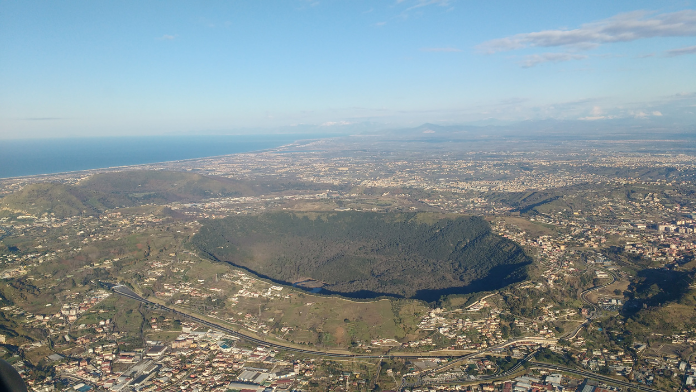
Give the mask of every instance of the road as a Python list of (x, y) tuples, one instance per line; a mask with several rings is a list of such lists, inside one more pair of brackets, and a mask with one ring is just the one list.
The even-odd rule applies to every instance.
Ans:
[[(150, 301), (141, 297), (126, 286), (105, 283), (111, 290), (118, 294), (140, 302), (161, 310), (168, 311), (230, 335), (260, 345), (281, 349), (288, 351), (327, 357), (350, 358), (422, 358), (428, 356), (427, 353), (412, 353), (392, 354), (370, 355), (332, 352), (304, 349), (256, 338), (209, 321)], [(478, 352), (472, 353), (457, 358), (464, 359), (478, 355), (494, 349), (516, 343), (538, 340), (538, 338), (532, 337), (523, 337), (495, 345)]]
[[(632, 383), (620, 380), (610, 377), (596, 374), (592, 372), (567, 367), (558, 365), (549, 364), (532, 360), (537, 351), (530, 353), (521, 360), (512, 368), (505, 372), (493, 375), (485, 376), (481, 376), (463, 381), (489, 381), (504, 378), (514, 374), (523, 366), (525, 362), (529, 362), (533, 367), (564, 372), (599, 381), (612, 385), (617, 385), (622, 387), (635, 389), (646, 392), (665, 392), (640, 384)], [(406, 387), (416, 387), (418, 383), (406, 384), (403, 379), (401, 388)], [(452, 381), (446, 381), (446, 383)]]
[(580, 295), (581, 300), (585, 303), (591, 306), (593, 310), (588, 318), (584, 322), (577, 326), (574, 330), (569, 332), (562, 337), (565, 339), (572, 339), (576, 337), (578, 333), (594, 319), (599, 317), (599, 311), (594, 303), (593, 303), (587, 299), (586, 295), (593, 291), (595, 291), (606, 287), (614, 283), (617, 279), (613, 272), (609, 271), (603, 271), (608, 273), (612, 277), (612, 281), (608, 283), (598, 286), (593, 287), (582, 292)]
[[(476, 352), (478, 353), (469, 354), (456, 360), (451, 362), (444, 366), (435, 369), (429, 370), (419, 375), (417, 381), (409, 383), (402, 377), (401, 382), (397, 390), (401, 391), (406, 388), (412, 388), (424, 385), (424, 384), (421, 378), (427, 374), (432, 374), (443, 371), (460, 363), (466, 359), (481, 355), (484, 352)], [(537, 351), (535, 350), (530, 353), (517, 363), (511, 368), (504, 372), (486, 376), (478, 376), (459, 381), (467, 382), (470, 381), (483, 381), (494, 380), (510, 376), (519, 370), (525, 362), (533, 358)], [(454, 380), (448, 380), (439, 383), (449, 383)], [(430, 384), (440, 384), (437, 382), (431, 382)]]
[(612, 384), (647, 392), (664, 392), (641, 384), (632, 383), (615, 379), (613, 378), (582, 370), (575, 369), (562, 366), (543, 363), (542, 362), (530, 361), (530, 364), (535, 367), (543, 368), (547, 369), (560, 371), (577, 375), (601, 381), (608, 384)]
[(307, 354), (329, 357), (350, 358), (415, 358), (424, 357), (423, 353), (391, 355), (365, 355), (312, 350), (299, 348), (259, 339), (211, 322), (150, 301), (141, 297), (126, 286), (120, 285), (111, 285), (111, 290), (118, 294), (151, 306), (155, 308), (171, 312), (182, 317), (184, 317), (211, 328), (215, 329), (230, 335), (247, 341), (253, 343), (269, 347), (282, 349), (288, 351)]
[(484, 381), (487, 380), (491, 380), (498, 379), (502, 377), (506, 377), (515, 373), (524, 365), (524, 363), (531, 360), (537, 352), (537, 350), (531, 352), (527, 355), (511, 368), (506, 371), (501, 373), (488, 376), (481, 376), (476, 379)]
[[(326, 357), (349, 358), (388, 358), (392, 359), (401, 358), (423, 358), (425, 353), (368, 355), (344, 353), (303, 349), (267, 341), (252, 337), (231, 329), (150, 301), (141, 297), (126, 286), (103, 283), (113, 291), (118, 294), (162, 310), (168, 311), (214, 329), (250, 342), (268, 347), (277, 348), (287, 351)], [(629, 383), (586, 371), (538, 362), (530, 361), (532, 365), (549, 369), (562, 371), (601, 381), (632, 388), (647, 392), (659, 392), (661, 391), (639, 384)], [(501, 374), (489, 376), (483, 376), (476, 379), (480, 381), (498, 379), (514, 373), (526, 361), (532, 358), (532, 352), (512, 368)], [(531, 338), (527, 337), (489, 347), (484, 350), (458, 357), (459, 360), (473, 357), (494, 349), (508, 345), (516, 341), (522, 342)], [(454, 363), (451, 362), (439, 369), (443, 370)]]
[(4, 231), (2, 235), (0, 235), (0, 241), (6, 237), (10, 236), (12, 233), (9, 228), (5, 227), (0, 227), (0, 230)]
[(502, 343), (497, 344), (476, 352), (458, 357), (457, 360), (451, 361), (444, 365), (434, 369), (427, 371), (427, 373), (437, 373), (448, 369), (457, 365), (465, 360), (481, 355), (487, 352), (491, 352), (496, 349), (505, 347), (515, 343), (530, 342), (541, 344), (556, 344), (558, 339), (546, 339), (535, 337), (522, 337), (520, 338), (512, 339)]

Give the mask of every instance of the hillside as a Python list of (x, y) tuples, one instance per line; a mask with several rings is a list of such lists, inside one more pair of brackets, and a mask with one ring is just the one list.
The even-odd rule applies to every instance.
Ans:
[(152, 202), (157, 203), (185, 200), (198, 200), (209, 197), (236, 196), (246, 196), (255, 194), (255, 192), (248, 184), (220, 177), (210, 177), (193, 173), (165, 171), (132, 171), (128, 172), (118, 172), (95, 175), (79, 183), (78, 187), (87, 191), (110, 195), (121, 200), (128, 200), (132, 203)]
[(57, 217), (66, 217), (84, 214), (92, 214), (106, 208), (96, 195), (90, 195), (77, 187), (60, 184), (45, 183), (28, 185), (19, 191), (0, 199), (0, 208), (4, 208), (32, 215), (39, 216), (45, 213), (52, 213)]
[(660, 269), (646, 269), (639, 272), (633, 280), (626, 293), (629, 298), (625, 305), (622, 313), (627, 319), (627, 326), (631, 326), (629, 330), (635, 333), (643, 332), (647, 335), (653, 332), (668, 334), (678, 333), (688, 328), (696, 322), (696, 291), (693, 287), (696, 276), (696, 271), (684, 271)]
[(205, 221), (200, 231), (192, 240), (193, 245), (212, 258), (246, 268), (260, 275), (282, 283), (292, 283), (310, 280), (319, 285), (327, 292), (354, 297), (372, 297), (382, 295), (423, 299), (433, 301), (446, 294), (495, 289), (526, 277), (525, 266), (532, 261), (517, 244), (492, 233), (487, 222), (481, 218), (460, 216), (443, 217), (422, 213), (389, 213), (338, 212), (309, 214), (271, 213), (255, 216), (235, 216), (222, 219)]
[(75, 185), (68, 185), (52, 183), (35, 184), (29, 185), (19, 191), (0, 199), (0, 207), (37, 216), (47, 213), (51, 213), (60, 218), (84, 214), (95, 214), (114, 207), (129, 207), (147, 204), (162, 204), (177, 201), (193, 202), (212, 197), (228, 197), (251, 196), (283, 191), (289, 189), (323, 189), (321, 184), (307, 184), (294, 182), (260, 181), (243, 181), (220, 177), (214, 177), (185, 172), (159, 171), (129, 171), (97, 174)]

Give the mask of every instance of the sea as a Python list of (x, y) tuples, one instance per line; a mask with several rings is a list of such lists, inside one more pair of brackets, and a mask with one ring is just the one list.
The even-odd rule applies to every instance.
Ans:
[(0, 140), (0, 178), (5, 178), (105, 168), (201, 158), (247, 152), (260, 151), (275, 148), (301, 140), (323, 138), (327, 135), (299, 134), (275, 134), (271, 135), (231, 135), (185, 136), (107, 137), (39, 139), (20, 139)]

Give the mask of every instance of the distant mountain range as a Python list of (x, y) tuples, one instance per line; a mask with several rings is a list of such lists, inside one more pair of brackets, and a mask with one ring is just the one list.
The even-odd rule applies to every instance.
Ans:
[(393, 136), (426, 138), (447, 137), (452, 137), (464, 139), (471, 138), (490, 137), (535, 139), (535, 138), (567, 140), (610, 139), (614, 140), (684, 138), (692, 140), (696, 139), (696, 124), (690, 125), (675, 125), (664, 121), (658, 120), (652, 119), (612, 119), (597, 121), (565, 120), (544, 120), (526, 121), (502, 125), (442, 125), (427, 123), (414, 128), (405, 128), (389, 130), (384, 133)]

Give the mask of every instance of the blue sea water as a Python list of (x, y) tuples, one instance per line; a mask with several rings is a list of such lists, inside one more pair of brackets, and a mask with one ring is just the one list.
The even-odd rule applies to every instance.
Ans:
[(177, 136), (125, 137), (0, 140), (0, 178), (34, 175), (152, 163), (199, 158), (262, 150), (273, 148), (288, 144), (300, 139), (320, 139), (321, 135), (284, 135), (249, 135)]

